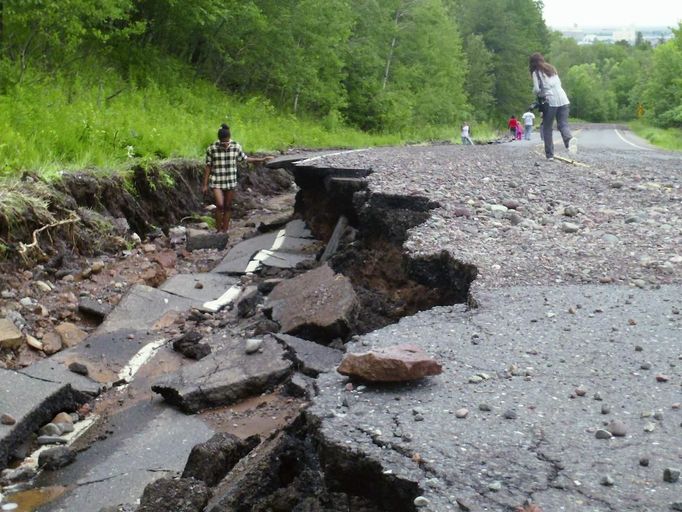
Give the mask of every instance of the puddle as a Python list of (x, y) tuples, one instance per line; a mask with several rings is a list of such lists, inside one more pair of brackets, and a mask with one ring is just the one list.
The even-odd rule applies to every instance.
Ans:
[[(37, 488), (19, 492), (11, 495), (5, 496), (0, 510), (11, 510), (17, 512), (33, 512), (39, 507), (56, 499), (66, 492), (69, 488), (61, 486), (50, 486), (52, 487)], [(11, 508), (6, 505), (16, 504), (16, 508)]]

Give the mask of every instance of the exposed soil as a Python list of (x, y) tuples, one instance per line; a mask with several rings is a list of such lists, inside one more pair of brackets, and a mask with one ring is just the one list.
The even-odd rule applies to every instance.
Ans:
[[(140, 283), (156, 287), (175, 273), (205, 272), (211, 270), (230, 247), (242, 239), (258, 233), (258, 226), (292, 214), (295, 192), (291, 175), (283, 170), (254, 169), (241, 175), (235, 200), (229, 244), (224, 251), (210, 250), (186, 251), (183, 244), (169, 236), (169, 229), (175, 226), (201, 226), (201, 215), (210, 216), (209, 204), (200, 192), (200, 165), (196, 162), (178, 161), (145, 171), (141, 168), (132, 169), (132, 183), (122, 176), (104, 177), (84, 173), (66, 174), (54, 185), (50, 207), (53, 216), (75, 212), (82, 221), (43, 230), (37, 236), (38, 245), (20, 255), (21, 243), (27, 245), (34, 231), (44, 227), (47, 219), (38, 215), (30, 216), (21, 224), (10, 229), (0, 217), (0, 231), (10, 250), (0, 264), (0, 316), (11, 318), (25, 333), (44, 345), (45, 350), (37, 350), (25, 344), (15, 351), (3, 350), (0, 354), (0, 366), (11, 368), (24, 367), (61, 349), (54, 330), (61, 322), (73, 323), (85, 333), (91, 332), (101, 320), (79, 310), (79, 299), (89, 298), (105, 305), (115, 306), (130, 286)], [(25, 193), (30, 194), (37, 181), (27, 175), (24, 180)], [(171, 177), (173, 186), (150, 185), (161, 181), (161, 175)]]

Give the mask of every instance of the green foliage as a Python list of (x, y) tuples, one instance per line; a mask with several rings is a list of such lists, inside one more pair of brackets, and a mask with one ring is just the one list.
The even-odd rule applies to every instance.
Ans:
[(640, 121), (631, 123), (630, 127), (633, 131), (653, 144), (659, 147), (673, 151), (682, 151), (682, 128), (660, 128), (649, 125)]
[(614, 118), (616, 113), (616, 101), (615, 94), (604, 86), (605, 79), (600, 76), (595, 64), (582, 64), (571, 68), (565, 77), (564, 84), (571, 93), (571, 115), (578, 118), (595, 122), (603, 122)]
[(682, 22), (680, 22), (679, 27), (675, 32), (675, 38), (657, 47), (653, 52), (653, 61), (651, 71), (643, 91), (643, 95), (647, 119), (663, 127), (682, 127)]

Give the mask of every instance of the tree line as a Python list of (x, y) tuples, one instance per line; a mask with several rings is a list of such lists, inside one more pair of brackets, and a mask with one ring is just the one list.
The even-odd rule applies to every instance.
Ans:
[(39, 68), (51, 74), (76, 69), (89, 56), (113, 65), (129, 84), (143, 85), (150, 75), (158, 80), (174, 62), (221, 88), (243, 96), (260, 96), (284, 111), (344, 123), (368, 131), (399, 131), (410, 126), (451, 124), (466, 119), (483, 121), (507, 117), (526, 108), (531, 99), (527, 62), (529, 53), (541, 50), (557, 66), (573, 104), (573, 113), (583, 119), (598, 121), (635, 118), (638, 111), (663, 126), (682, 126), (682, 27), (675, 31), (675, 39), (654, 48), (645, 43), (583, 46), (549, 31), (543, 19), (541, 0), (191, 0), (0, 0), (0, 95), (26, 80), (27, 69)]

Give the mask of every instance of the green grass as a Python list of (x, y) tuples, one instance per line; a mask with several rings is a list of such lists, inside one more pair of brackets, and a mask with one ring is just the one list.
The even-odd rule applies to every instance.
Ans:
[(270, 153), (295, 148), (356, 148), (438, 140), (459, 141), (459, 133), (451, 127), (416, 127), (408, 133), (386, 134), (370, 134), (344, 126), (335, 115), (321, 121), (298, 117), (277, 111), (267, 99), (256, 97), (244, 99), (223, 92), (204, 80), (192, 78), (192, 70), (176, 64), (167, 66), (163, 79), (148, 79), (141, 83), (128, 83), (115, 71), (92, 60), (62, 75), (48, 75), (41, 71), (29, 70), (24, 81), (0, 95), (0, 177), (15, 176), (25, 170), (36, 171), (46, 178), (62, 170), (91, 168), (105, 171), (124, 168), (135, 161), (174, 158), (202, 158), (205, 148), (214, 140), (220, 124), (225, 122), (231, 126), (233, 139), (241, 143), (247, 153)]
[(645, 139), (655, 146), (672, 151), (682, 151), (682, 129), (678, 128), (659, 128), (648, 125), (641, 121), (630, 123), (630, 127), (636, 134)]

